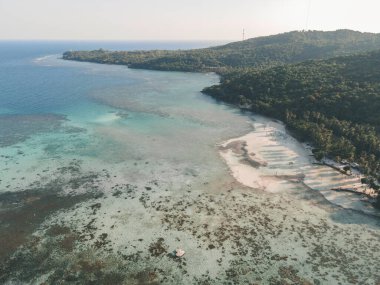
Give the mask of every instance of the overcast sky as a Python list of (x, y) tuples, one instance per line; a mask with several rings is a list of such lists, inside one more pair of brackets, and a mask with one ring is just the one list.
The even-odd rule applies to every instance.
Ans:
[(380, 0), (198, 0), (0, 0), (0, 39), (80, 39), (87, 40), (91, 39), (106, 40), (240, 40), (242, 36), (242, 29), (245, 28), (247, 37), (251, 37), (274, 34), (294, 30), (334, 30), (344, 28), (369, 32), (380, 32)]

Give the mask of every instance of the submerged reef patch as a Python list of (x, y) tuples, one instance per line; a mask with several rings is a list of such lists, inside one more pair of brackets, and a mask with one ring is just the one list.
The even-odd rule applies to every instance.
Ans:
[[(5, 147), (9, 146), (25, 141), (33, 135), (38, 134), (55, 131), (62, 126), (63, 122), (67, 120), (65, 115), (49, 114), (25, 115), (8, 115), (0, 114), (0, 147)], [(72, 128), (71, 131), (75, 131)]]

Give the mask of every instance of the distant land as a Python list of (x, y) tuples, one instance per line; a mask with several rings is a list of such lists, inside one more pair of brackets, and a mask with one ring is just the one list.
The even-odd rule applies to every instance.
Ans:
[[(357, 165), (369, 177), (363, 181), (379, 192), (380, 168), (380, 76), (380, 34), (364, 33), (348, 30), (338, 30), (333, 32), (311, 31), (296, 31), (272, 36), (255, 38), (220, 46), (202, 49), (170, 51), (166, 50), (142, 51), (107, 51), (102, 49), (93, 51), (72, 51), (63, 53), (63, 59), (108, 64), (126, 65), (131, 68), (172, 71), (215, 72), (221, 75), (221, 84), (205, 88), (203, 92), (217, 99), (284, 121), (289, 130), (299, 139), (313, 144), (316, 158), (328, 157), (340, 162), (348, 161), (346, 170)], [(380, 194), (376, 206), (380, 208)]]
[(272, 36), (254, 38), (215, 47), (187, 50), (120, 51), (108, 51), (103, 49), (91, 51), (76, 51), (64, 52), (63, 59), (82, 61), (101, 63), (127, 65), (132, 68), (175, 71), (199, 71), (203, 72), (214, 71), (221, 73), (231, 68), (264, 67), (300, 62), (312, 59), (324, 59), (336, 56), (346, 55), (380, 49), (380, 34), (364, 33), (348, 30), (340, 30), (333, 32), (325, 32), (317, 31), (299, 32), (295, 31)]

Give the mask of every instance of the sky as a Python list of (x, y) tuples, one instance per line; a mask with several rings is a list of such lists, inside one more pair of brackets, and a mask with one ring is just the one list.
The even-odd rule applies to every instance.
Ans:
[(241, 40), (243, 28), (247, 38), (269, 35), (296, 30), (333, 30), (345, 28), (366, 32), (375, 32), (380, 33), (380, 0), (0, 0), (0, 39), (96, 40)]

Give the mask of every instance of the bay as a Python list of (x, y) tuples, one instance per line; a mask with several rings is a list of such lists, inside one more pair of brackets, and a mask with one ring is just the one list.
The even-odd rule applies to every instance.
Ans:
[[(380, 258), (377, 249), (380, 242), (378, 218), (332, 204), (318, 191), (291, 184), (291, 191), (272, 193), (244, 186), (234, 179), (228, 166), (220, 156), (220, 144), (230, 139), (240, 137), (254, 130), (258, 123), (275, 125), (272, 121), (215, 101), (200, 92), (204, 87), (219, 83), (216, 74), (205, 74), (132, 70), (125, 67), (64, 61), (59, 58), (64, 50), (106, 48), (127, 50), (161, 48), (175, 49), (207, 46), (212, 43), (52, 42), (0, 42), (0, 195), (1, 283), (21, 282), (36, 284), (78, 283), (119, 284), (229, 284), (288, 282), (330, 284), (338, 282), (372, 284), (379, 278), (376, 267)], [(175, 258), (172, 253), (179, 247), (187, 252), (182, 259)], [(276, 162), (276, 153), (269, 151), (268, 155)], [(279, 126), (274, 132), (285, 132)]]

